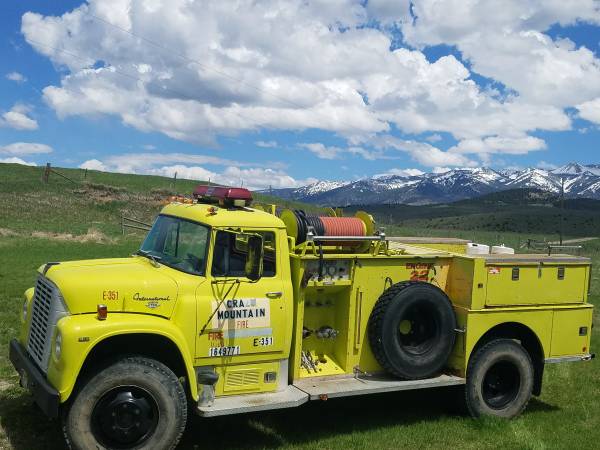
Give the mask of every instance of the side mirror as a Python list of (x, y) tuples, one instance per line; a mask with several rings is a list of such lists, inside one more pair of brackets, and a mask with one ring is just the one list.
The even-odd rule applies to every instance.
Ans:
[(264, 251), (263, 246), (263, 240), (262, 236), (256, 235), (251, 235), (248, 237), (247, 250), (247, 257), (245, 265), (245, 274), (247, 278), (253, 281), (257, 281), (262, 277), (263, 267), (263, 255)]

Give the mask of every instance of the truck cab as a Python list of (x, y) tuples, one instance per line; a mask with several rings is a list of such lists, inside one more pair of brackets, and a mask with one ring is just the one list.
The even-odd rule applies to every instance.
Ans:
[[(193, 201), (176, 201), (164, 207), (136, 254), (123, 258), (48, 263), (40, 267), (35, 287), (26, 291), (20, 337), (10, 343), (10, 359), (43, 411), (50, 417), (63, 416), (66, 440), (75, 448), (173, 448), (184, 430), (190, 402), (198, 414), (205, 417), (298, 406), (308, 401), (344, 396), (463, 384), (471, 414), (513, 417), (521, 412), (532, 394), (540, 394), (544, 363), (592, 359), (589, 349), (592, 309), (588, 303), (589, 259), (569, 256), (468, 256), (457, 245), (451, 251), (422, 241), (416, 244), (389, 241), (366, 213), (353, 218), (315, 218), (291, 211), (278, 215), (250, 207), (251, 195), (244, 189), (200, 187)], [(334, 235), (335, 226), (349, 233)]]

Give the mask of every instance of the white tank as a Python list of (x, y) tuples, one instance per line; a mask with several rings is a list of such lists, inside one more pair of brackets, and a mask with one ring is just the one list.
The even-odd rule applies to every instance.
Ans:
[(515, 253), (514, 248), (507, 247), (502, 244), (503, 245), (500, 245), (492, 246), (491, 253), (494, 254), (513, 254)]
[(474, 255), (489, 254), (490, 249), (488, 245), (473, 243), (467, 243), (467, 247), (466, 252), (467, 255)]

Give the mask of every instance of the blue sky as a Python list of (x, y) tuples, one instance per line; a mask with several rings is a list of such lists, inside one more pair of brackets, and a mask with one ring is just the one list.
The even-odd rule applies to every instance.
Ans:
[(600, 133), (600, 15), (598, 1), (582, 0), (563, 8), (565, 1), (534, 2), (506, 1), (504, 14), (494, 15), (484, 1), (468, 9), (450, 1), (441, 3), (396, 1), (291, 2), (287, 4), (243, 4), (234, 10), (229, 2), (194, 2), (149, 0), (55, 1), (33, 0), (1, 3), (0, 20), (5, 39), (0, 42), (0, 160), (128, 172), (185, 176), (259, 188), (295, 186), (318, 180), (343, 180), (388, 173), (405, 174), (487, 165), (498, 169), (532, 166), (549, 168), (569, 162), (600, 163), (598, 148)]

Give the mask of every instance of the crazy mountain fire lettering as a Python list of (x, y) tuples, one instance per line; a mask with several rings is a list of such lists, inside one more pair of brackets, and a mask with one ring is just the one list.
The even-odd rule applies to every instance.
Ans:
[(226, 308), (228, 309), (218, 311), (217, 316), (218, 320), (233, 319), (240, 319), (266, 317), (267, 312), (265, 307), (257, 307), (257, 299), (234, 299), (226, 301)]
[(270, 326), (270, 305), (268, 299), (264, 298), (250, 298), (248, 299), (234, 299), (228, 300), (221, 305), (213, 318), (213, 328), (221, 329), (238, 328), (252, 328)]

